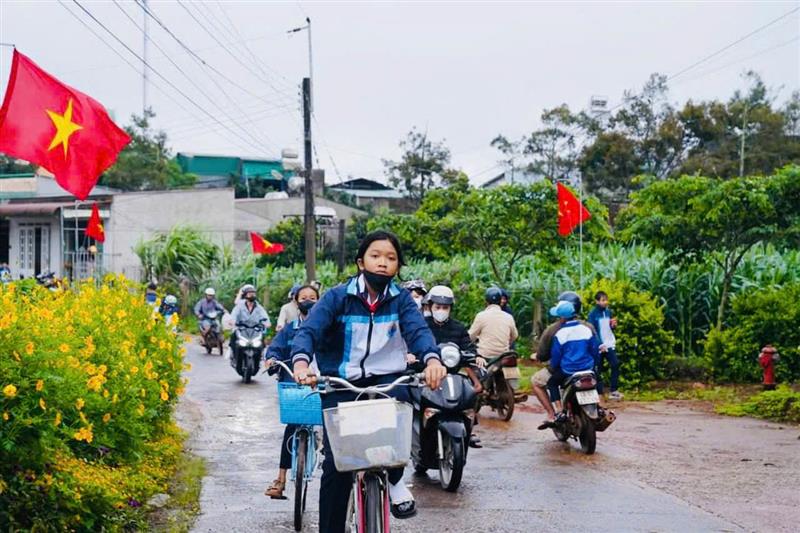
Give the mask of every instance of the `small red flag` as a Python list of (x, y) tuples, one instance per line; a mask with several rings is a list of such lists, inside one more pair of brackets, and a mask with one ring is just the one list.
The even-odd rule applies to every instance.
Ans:
[(87, 197), (102, 173), (115, 162), (118, 154), (130, 141), (130, 137), (111, 120), (103, 106), (91, 97), (64, 84), (40, 68), (30, 59), (15, 49), (8, 86), (0, 113), (0, 152), (40, 165), (52, 173), (60, 186), (81, 200)]
[(558, 215), (558, 233), (562, 236), (568, 236), (573, 230), (577, 226), (591, 218), (591, 214), (574, 195), (570, 190), (560, 183), (557, 183)]
[(85, 231), (86, 236), (90, 237), (101, 243), (105, 241), (104, 227), (96, 202), (92, 207), (92, 212)]
[(284, 246), (279, 243), (272, 243), (264, 238), (256, 232), (251, 232), (250, 234), (253, 253), (258, 254), (276, 254), (284, 251)]

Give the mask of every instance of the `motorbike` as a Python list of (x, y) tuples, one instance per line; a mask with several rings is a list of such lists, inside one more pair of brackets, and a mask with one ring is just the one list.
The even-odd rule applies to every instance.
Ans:
[(592, 370), (576, 372), (567, 378), (561, 386), (561, 394), (563, 409), (557, 416), (553, 426), (553, 432), (559, 441), (565, 442), (571, 437), (579, 441), (583, 452), (588, 455), (594, 454), (596, 447), (596, 432), (605, 430), (616, 418), (613, 412), (604, 410), (599, 404), (599, 394), (597, 390), (597, 376)]
[(478, 396), (478, 410), (485, 405), (489, 406), (492, 410), (497, 412), (498, 416), (508, 422), (512, 417), (516, 403), (524, 403), (527, 399), (527, 395), (515, 392), (515, 382), (518, 382), (518, 378), (507, 378), (506, 376), (518, 376), (517, 361), (518, 354), (513, 351), (508, 351), (494, 358), (488, 360), (485, 368), (479, 374), (480, 380), (484, 390)]
[(51, 271), (42, 272), (34, 277), (38, 284), (52, 291), (58, 290), (58, 282), (55, 273)]
[(416, 473), (423, 474), (429, 469), (438, 469), (440, 482), (443, 489), (449, 492), (456, 492), (460, 484), (467, 457), (468, 444), (473, 424), (477, 396), (470, 380), (459, 373), (460, 369), (473, 363), (476, 356), (461, 351), (458, 346), (452, 343), (444, 343), (440, 345), (442, 361), (448, 372), (439, 389), (414, 388), (410, 390), (414, 412), (412, 435), (412, 459)]
[(260, 325), (251, 326), (244, 324), (236, 324), (235, 337), (235, 345), (232, 350), (231, 365), (241, 377), (243, 383), (250, 383), (253, 376), (257, 374), (262, 356), (264, 346), (263, 339), (264, 327)]
[(207, 321), (211, 323), (209, 329), (201, 333), (207, 354), (211, 354), (214, 348), (219, 348), (219, 355), (223, 355), (223, 351), (224, 337), (221, 330), (220, 323), (218, 319), (219, 314), (218, 311), (211, 311), (207, 313), (204, 313), (200, 323)]

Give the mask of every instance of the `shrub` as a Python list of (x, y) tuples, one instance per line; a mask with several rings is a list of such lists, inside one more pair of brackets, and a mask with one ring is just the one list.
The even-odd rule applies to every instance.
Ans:
[(773, 391), (765, 391), (758, 394), (741, 403), (724, 405), (717, 409), (719, 413), (735, 416), (751, 416), (784, 422), (800, 423), (800, 392), (795, 392), (786, 386), (782, 386)]
[(182, 390), (182, 340), (153, 318), (152, 309), (144, 304), (142, 296), (123, 278), (109, 276), (99, 287), (89, 280), (70, 290), (52, 292), (38, 287), (22, 292), (13, 284), (0, 287), (0, 412), (0, 530), (28, 529), (40, 525), (57, 530), (94, 530), (124, 527), (136, 506), (156, 491), (162, 491), (172, 464), (182, 446), (171, 422), (173, 406)]
[(758, 381), (761, 376), (761, 369), (757, 361), (758, 354), (765, 344), (772, 344), (778, 351), (781, 357), (777, 365), (777, 380), (786, 382), (800, 379), (800, 298), (800, 282), (794, 282), (781, 287), (755, 288), (747, 290), (735, 296), (732, 301), (732, 310), (726, 330), (711, 330), (705, 345), (705, 356), (712, 370), (714, 379), (721, 381)]
[(594, 303), (594, 295), (598, 290), (608, 293), (611, 308), (618, 320), (618, 325), (615, 331), (617, 342), (617, 351), (621, 359), (622, 367), (620, 380), (623, 386), (634, 386), (663, 377), (665, 360), (672, 355), (676, 340), (672, 335), (664, 329), (664, 318), (663, 309), (654, 296), (646, 292), (636, 290), (630, 282), (600, 279), (581, 292), (585, 308), (583, 315), (587, 315)]

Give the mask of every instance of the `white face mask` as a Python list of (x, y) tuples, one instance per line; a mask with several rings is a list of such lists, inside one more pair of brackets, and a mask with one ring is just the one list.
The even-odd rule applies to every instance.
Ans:
[(423, 313), (424, 317), (428, 317), (432, 316), (431, 312), (427, 310), (426, 309)]
[(438, 310), (432, 312), (433, 319), (438, 323), (442, 323), (446, 322), (449, 318), (450, 312), (447, 310)]
[(412, 297), (416, 304), (418, 309), (420, 309), (422, 305), (422, 302), (423, 298), (421, 297)]

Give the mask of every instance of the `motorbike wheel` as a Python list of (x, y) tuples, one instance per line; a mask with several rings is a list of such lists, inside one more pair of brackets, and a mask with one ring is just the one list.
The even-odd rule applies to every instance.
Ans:
[(251, 382), (252, 362), (248, 359), (242, 361), (242, 383), (248, 384)]
[(439, 460), (439, 471), (440, 483), (443, 489), (449, 492), (456, 492), (460, 484), (462, 477), (465, 463), (464, 452), (464, 445), (462, 439), (457, 439), (443, 435), (442, 438), (444, 457)]
[(566, 442), (568, 440), (569, 436), (562, 424), (554, 427), (553, 426), (552, 430), (558, 441), (562, 442)]
[(384, 521), (383, 513), (384, 507), (384, 496), (379, 476), (372, 474), (364, 477), (365, 492), (364, 509), (366, 516), (366, 533), (382, 533)]
[(306, 484), (305, 475), (308, 441), (308, 433), (302, 430), (298, 432), (295, 444), (296, 461), (295, 482), (294, 513), (294, 525), (295, 531), (302, 531), (303, 516), (305, 505), (305, 500)]
[(581, 433), (580, 431), (579, 439), (582, 451), (588, 455), (594, 454), (596, 447), (596, 433), (594, 423), (583, 411), (581, 414), (582, 424)]
[(219, 355), (222, 356), (224, 355), (224, 336), (220, 333), (217, 339), (217, 345), (219, 349)]
[(495, 391), (498, 399), (496, 406), (497, 414), (505, 421), (510, 421), (513, 415), (515, 406), (514, 391), (499, 371), (494, 378)]
[(206, 335), (206, 337), (204, 337), (204, 343), (206, 350), (206, 351), (209, 356), (212, 352), (213, 347), (209, 341), (209, 339)]

